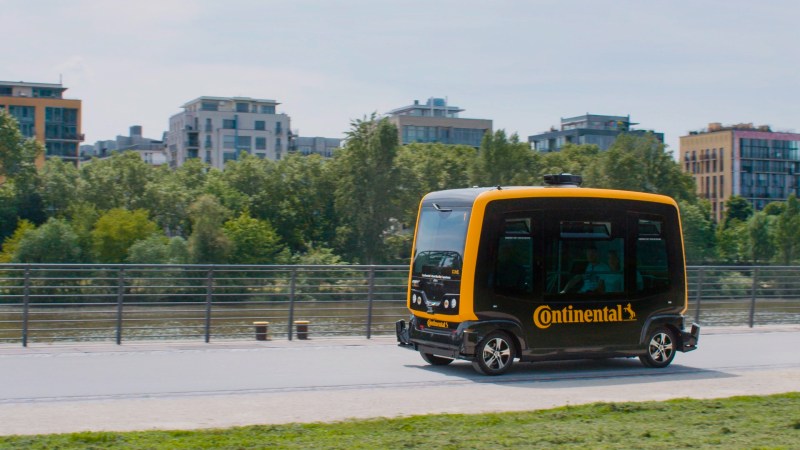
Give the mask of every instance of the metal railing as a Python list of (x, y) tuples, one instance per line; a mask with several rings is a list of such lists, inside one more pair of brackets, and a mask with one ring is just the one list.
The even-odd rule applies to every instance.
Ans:
[[(15, 343), (73, 341), (111, 341), (161, 339), (194, 339), (198, 340), (251, 339), (256, 335), (255, 323), (259, 322), (261, 337), (288, 339), (314, 337), (390, 335), (394, 333), (394, 321), (409, 316), (405, 304), (408, 266), (301, 266), (167, 265), (88, 265), (0, 264), (0, 343)], [(686, 316), (704, 325), (723, 325), (800, 324), (800, 267), (750, 266), (694, 266), (687, 268), (690, 306)]]

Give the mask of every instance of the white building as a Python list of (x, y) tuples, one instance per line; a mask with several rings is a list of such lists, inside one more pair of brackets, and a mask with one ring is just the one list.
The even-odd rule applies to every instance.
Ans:
[(121, 153), (127, 151), (134, 151), (138, 153), (144, 162), (155, 166), (159, 166), (167, 163), (167, 157), (163, 140), (152, 139), (143, 137), (141, 125), (135, 125), (130, 127), (128, 136), (117, 135), (115, 140), (106, 140), (98, 141), (93, 145), (84, 145), (80, 147), (82, 164), (87, 163), (93, 156), (102, 159), (109, 157), (115, 152)]
[(318, 154), (324, 157), (332, 157), (335, 150), (341, 147), (341, 139), (320, 137), (303, 137), (297, 136), (294, 140), (293, 150), (305, 156), (313, 154)]
[(184, 111), (171, 117), (167, 139), (167, 152), (171, 167), (181, 166), (188, 158), (199, 158), (213, 167), (223, 169), (226, 161), (238, 159), (242, 153), (249, 153), (259, 157), (277, 160), (288, 153), (290, 142), (290, 119), (287, 114), (276, 114), (276, 107), (279, 103), (273, 100), (257, 99), (246, 97), (207, 97), (203, 96), (191, 101), (182, 106)]

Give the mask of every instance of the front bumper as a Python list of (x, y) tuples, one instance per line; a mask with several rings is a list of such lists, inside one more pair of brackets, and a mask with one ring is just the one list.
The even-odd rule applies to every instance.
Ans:
[(477, 334), (463, 331), (459, 329), (438, 329), (427, 327), (420, 327), (416, 319), (412, 317), (408, 324), (402, 320), (396, 321), (396, 334), (398, 346), (425, 353), (456, 359), (473, 359), (478, 338)]
[(681, 344), (681, 348), (677, 349), (683, 352), (687, 352), (692, 351), (697, 349), (699, 339), (700, 331), (700, 324), (692, 323), (690, 331), (683, 330), (680, 332)]

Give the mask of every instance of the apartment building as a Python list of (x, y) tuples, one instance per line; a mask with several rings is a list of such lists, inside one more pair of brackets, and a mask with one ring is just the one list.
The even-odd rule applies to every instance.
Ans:
[(542, 152), (558, 152), (567, 144), (595, 144), (602, 150), (607, 150), (614, 142), (619, 134), (626, 133), (637, 135), (652, 133), (662, 144), (664, 140), (663, 133), (647, 130), (637, 130), (632, 128), (636, 123), (631, 122), (630, 115), (622, 116), (588, 114), (574, 117), (561, 118), (560, 130), (552, 126), (549, 131), (527, 137), (532, 149)]
[(762, 210), (769, 202), (786, 200), (791, 194), (800, 195), (800, 133), (774, 132), (766, 125), (755, 127), (750, 123), (724, 126), (720, 123), (710, 123), (707, 129), (691, 132), (685, 136), (681, 136), (679, 156), (683, 170), (695, 178), (698, 194), (710, 201), (713, 215), (718, 222), (723, 218), (725, 202), (733, 195), (739, 195), (748, 201), (756, 211)]
[(129, 136), (118, 135), (114, 140), (102, 140), (98, 141), (93, 145), (83, 145), (80, 147), (82, 163), (88, 162), (93, 157), (101, 159), (109, 157), (115, 152), (121, 152), (132, 151), (137, 153), (141, 157), (143, 161), (150, 165), (159, 166), (167, 163), (166, 151), (164, 141), (145, 137), (143, 135), (143, 127), (139, 125), (134, 125), (129, 128)]
[(319, 154), (320, 155), (327, 158), (332, 157), (335, 150), (341, 147), (341, 139), (320, 137), (308, 137), (296, 136), (292, 144), (292, 150), (303, 155)]
[(0, 109), (4, 109), (18, 120), (21, 133), (25, 138), (34, 138), (45, 145), (45, 154), (36, 163), (40, 168), (45, 158), (56, 157), (77, 164), (79, 159), (79, 145), (84, 139), (81, 129), (81, 100), (62, 98), (67, 88), (60, 84), (0, 81)]
[(448, 100), (441, 98), (429, 98), (424, 105), (415, 100), (413, 105), (397, 108), (387, 113), (389, 121), (397, 126), (399, 133), (399, 140), (402, 145), (417, 142), (467, 145), (479, 148), (484, 134), (492, 132), (492, 120), (464, 118), (458, 116), (464, 109), (446, 104)]
[(172, 167), (180, 166), (189, 158), (200, 158), (213, 167), (223, 169), (227, 161), (236, 160), (246, 153), (269, 159), (277, 160), (286, 155), (290, 147), (291, 134), (290, 129), (290, 119), (288, 115), (276, 112), (278, 101), (245, 97), (213, 97), (203, 96), (184, 104), (182, 112), (171, 117), (166, 140), (167, 156)]

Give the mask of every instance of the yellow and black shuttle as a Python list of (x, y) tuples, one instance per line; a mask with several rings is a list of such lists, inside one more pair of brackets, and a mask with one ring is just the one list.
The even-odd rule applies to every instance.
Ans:
[(639, 357), (648, 368), (669, 366), (677, 351), (696, 350), (700, 328), (694, 323), (687, 331), (683, 317), (687, 307), (687, 290), (682, 235), (677, 204), (669, 197), (638, 192), (581, 188), (579, 175), (546, 175), (544, 187), (503, 187), (458, 189), (429, 193), (421, 202), (414, 239), (407, 303), (412, 316), (409, 323), (398, 321), (396, 331), (400, 345), (419, 351), (428, 364), (445, 365), (456, 359), (470, 360), (479, 372), (495, 376), (508, 370), (515, 359), (526, 361), (607, 357)]

